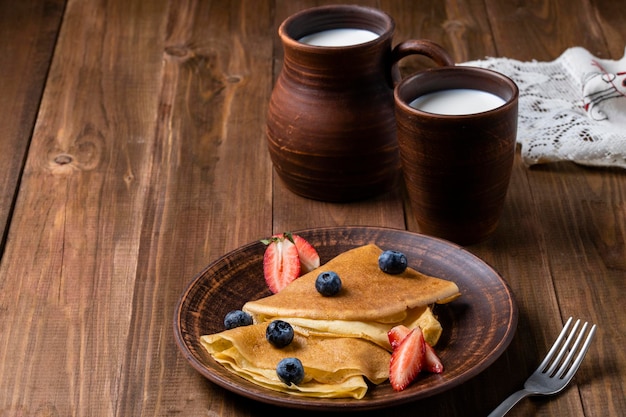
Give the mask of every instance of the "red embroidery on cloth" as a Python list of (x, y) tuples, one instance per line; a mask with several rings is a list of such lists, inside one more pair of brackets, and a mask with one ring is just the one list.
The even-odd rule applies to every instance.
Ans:
[(585, 74), (583, 85), (583, 91), (587, 92), (583, 98), (583, 107), (589, 114), (592, 119), (597, 120), (608, 120), (608, 116), (598, 108), (596, 106), (605, 101), (611, 99), (626, 97), (626, 72), (611, 73), (605, 70), (601, 64), (597, 60), (592, 60), (592, 65), (598, 68), (601, 72), (594, 72)]

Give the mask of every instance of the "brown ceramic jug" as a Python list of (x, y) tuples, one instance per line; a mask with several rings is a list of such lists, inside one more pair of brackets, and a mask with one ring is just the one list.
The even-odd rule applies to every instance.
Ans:
[[(453, 59), (438, 44), (425, 40), (404, 41), (392, 50), (392, 38), (396, 24), (389, 15), (377, 9), (350, 5), (332, 5), (304, 10), (289, 17), (280, 25), (279, 34), (284, 50), (284, 62), (270, 99), (267, 126), (268, 147), (276, 172), (290, 190), (297, 194), (308, 198), (333, 202), (343, 202), (367, 198), (391, 189), (399, 175), (400, 165), (394, 111), (393, 86), (399, 79), (396, 62), (403, 57), (412, 54), (426, 55), (440, 65), (454, 65)], [(348, 46), (318, 46), (299, 41), (305, 36), (323, 31), (347, 28), (368, 30), (379, 36), (372, 40)]]

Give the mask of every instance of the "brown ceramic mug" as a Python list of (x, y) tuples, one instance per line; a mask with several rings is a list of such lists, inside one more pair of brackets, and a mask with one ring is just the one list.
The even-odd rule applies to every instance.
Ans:
[[(396, 184), (400, 171), (400, 162), (396, 136), (393, 96), (394, 81), (398, 81), (396, 62), (404, 56), (418, 54), (432, 58), (438, 65), (452, 65), (453, 61), (443, 48), (427, 40), (402, 41), (392, 52), (392, 38), (395, 27), (393, 19), (381, 10), (353, 5), (332, 5), (307, 9), (290, 16), (280, 25), (279, 32), (284, 52), (283, 65), (271, 95), (267, 120), (267, 140), (269, 152), (276, 172), (290, 191), (302, 196), (325, 201), (342, 202), (367, 198), (389, 190)], [(307, 37), (338, 30), (370, 32), (371, 38), (360, 38), (358, 43), (336, 42), (332, 45), (316, 44)]]
[(405, 183), (412, 208), (421, 232), (450, 240), (461, 245), (476, 243), (489, 237), (496, 228), (503, 208), (515, 155), (518, 112), (518, 88), (514, 82), (502, 74), (485, 69), (459, 66), (450, 66), (431, 69), (409, 76), (398, 84), (394, 90), (398, 138)]

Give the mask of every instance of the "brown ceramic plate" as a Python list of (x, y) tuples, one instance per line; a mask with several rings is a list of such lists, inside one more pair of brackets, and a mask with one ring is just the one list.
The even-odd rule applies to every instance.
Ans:
[(365, 227), (344, 227), (306, 230), (297, 232), (317, 248), (323, 264), (345, 250), (373, 242), (383, 249), (402, 250), (408, 257), (410, 266), (424, 273), (456, 282), (462, 294), (460, 298), (447, 305), (436, 306), (435, 312), (445, 330), (436, 348), (445, 367), (443, 374), (421, 374), (415, 382), (402, 392), (394, 392), (388, 382), (370, 388), (364, 399), (328, 399), (299, 397), (262, 388), (232, 373), (213, 360), (199, 343), (200, 336), (223, 330), (223, 317), (229, 310), (241, 308), (246, 301), (270, 295), (263, 278), (262, 259), (265, 247), (261, 242), (250, 243), (224, 256), (211, 264), (193, 279), (179, 301), (175, 314), (174, 329), (177, 344), (185, 357), (195, 369), (211, 381), (237, 394), (267, 403), (293, 408), (323, 410), (357, 410), (374, 409), (420, 399), (445, 391), (477, 375), (495, 361), (508, 346), (515, 333), (518, 313), (510, 288), (495, 270), (466, 250), (449, 242), (401, 230)]

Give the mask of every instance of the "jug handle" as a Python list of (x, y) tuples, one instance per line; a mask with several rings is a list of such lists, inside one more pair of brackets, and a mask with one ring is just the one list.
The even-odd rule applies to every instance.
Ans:
[(392, 67), (391, 71), (393, 87), (401, 81), (401, 75), (397, 65), (398, 61), (407, 56), (412, 55), (423, 55), (433, 60), (438, 66), (454, 66), (455, 64), (454, 60), (442, 46), (432, 41), (424, 39), (418, 40), (410, 40), (404, 41), (394, 47), (392, 51)]

